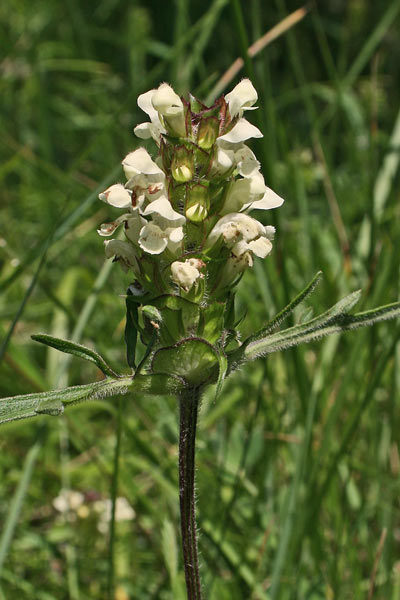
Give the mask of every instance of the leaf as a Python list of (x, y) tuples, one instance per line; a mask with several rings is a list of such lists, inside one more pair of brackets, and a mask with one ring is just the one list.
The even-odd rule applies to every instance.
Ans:
[(202, 337), (211, 343), (215, 343), (221, 335), (221, 333), (224, 328), (224, 313), (226, 309), (226, 304), (221, 302), (214, 302), (200, 311), (200, 320), (198, 330), (198, 335)]
[(128, 301), (131, 293), (128, 288), (128, 295), (126, 299), (126, 322), (124, 335), (125, 339), (127, 361), (130, 368), (135, 368), (135, 361), (137, 341), (138, 331), (138, 304)]
[(145, 374), (133, 377), (129, 376), (114, 378), (106, 378), (99, 382), (69, 387), (63, 389), (11, 397), (0, 399), (0, 424), (12, 421), (36, 416), (42, 414), (53, 416), (58, 416), (63, 413), (66, 407), (82, 402), (130, 393), (137, 395), (176, 395), (184, 384), (181, 378), (168, 374)]
[[(228, 355), (229, 371), (233, 370), (244, 359), (247, 354), (247, 348), (250, 347), (254, 348), (258, 341), (263, 340), (264, 345), (270, 347), (275, 346), (279, 351), (280, 347), (279, 345), (282, 341), (282, 349), (290, 346), (284, 345), (288, 335), (294, 338), (297, 335), (302, 335), (319, 330), (327, 324), (335, 320), (341, 315), (345, 314), (356, 304), (359, 299), (361, 294), (361, 290), (357, 290), (342, 299), (324, 313), (305, 323), (301, 323), (280, 332), (261, 338), (259, 333), (252, 335), (243, 343), (241, 347)], [(307, 289), (311, 289), (313, 281), (317, 281), (317, 274), (307, 287), (297, 298), (299, 298)], [(297, 299), (295, 299), (289, 306), (293, 306)], [(273, 352), (277, 350), (270, 350), (264, 353)], [(288, 307), (286, 307), (280, 314), (284, 313)], [(266, 329), (260, 331), (268, 331), (268, 326)], [(290, 344), (291, 346), (297, 344)]]
[(39, 414), (48, 414), (54, 416), (61, 414), (66, 406), (89, 400), (103, 398), (109, 396), (127, 393), (128, 389), (132, 386), (132, 377), (122, 377), (117, 379), (112, 379), (106, 378), (101, 381), (84, 385), (74, 386), (58, 390), (37, 393), (17, 396), (0, 399), (0, 424), (11, 421), (36, 416)]
[(199, 386), (209, 381), (212, 377), (219, 362), (218, 353), (216, 349), (206, 341), (200, 338), (187, 338), (170, 347), (160, 349), (155, 353), (152, 363), (152, 371), (155, 373), (173, 374), (184, 378), (190, 386)]
[(257, 357), (288, 348), (302, 343), (306, 343), (334, 333), (338, 333), (355, 329), (366, 326), (372, 325), (379, 322), (400, 316), (400, 302), (396, 302), (391, 304), (374, 309), (352, 315), (348, 315), (344, 313), (338, 315), (323, 322), (318, 320), (318, 318), (303, 325), (293, 327), (273, 335), (260, 339), (249, 344), (243, 352), (245, 360), (251, 360)]
[(223, 383), (228, 369), (228, 360), (226, 354), (221, 348), (218, 354), (219, 364), (218, 378), (216, 386), (215, 395), (215, 399), (216, 401), (219, 395), (222, 390)]
[(304, 301), (307, 297), (311, 295), (320, 281), (322, 277), (322, 272), (318, 271), (308, 285), (283, 309), (262, 329), (257, 333), (252, 335), (251, 338), (252, 339), (269, 332), (280, 325), (281, 322), (288, 317), (299, 304)]
[(35, 334), (30, 337), (35, 341), (37, 341), (65, 353), (71, 354), (89, 361), (93, 362), (106, 376), (117, 377), (117, 374), (113, 370), (97, 352), (82, 345), (74, 342), (55, 337), (45, 334)]

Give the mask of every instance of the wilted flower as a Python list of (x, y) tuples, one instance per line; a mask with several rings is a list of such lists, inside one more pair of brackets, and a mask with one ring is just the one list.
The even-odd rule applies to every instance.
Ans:
[(171, 279), (186, 291), (189, 291), (193, 285), (199, 278), (204, 277), (200, 271), (206, 264), (202, 261), (196, 258), (192, 258), (184, 261), (185, 262), (176, 261), (171, 264)]

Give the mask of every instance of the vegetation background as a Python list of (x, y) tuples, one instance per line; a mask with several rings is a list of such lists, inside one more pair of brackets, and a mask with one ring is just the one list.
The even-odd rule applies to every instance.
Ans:
[[(45, 332), (96, 347), (119, 369), (125, 364), (123, 294), (130, 278), (105, 261), (96, 225), (110, 219), (110, 208), (96, 200), (99, 191), (123, 177), (119, 161), (139, 144), (131, 129), (147, 117), (136, 107), (136, 96), (164, 81), (206, 100), (227, 68), (249, 45), (302, 5), (295, 1), (163, 0), (66, 0), (15, 0), (0, 4), (2, 142), (1, 146), (0, 297), (1, 362), (0, 397), (92, 381), (102, 375), (91, 364), (68, 358), (29, 340), (32, 333)], [(216, 403), (211, 390), (203, 405), (198, 438), (198, 505), (203, 574), (207, 600), (400, 599), (400, 360), (399, 323), (391, 322), (275, 355), (248, 366), (229, 380)], [(261, 143), (253, 147), (262, 161), (267, 184), (287, 199), (283, 207), (266, 215), (266, 222), (278, 226), (273, 255), (247, 273), (237, 292), (239, 314), (248, 311), (242, 329), (247, 332), (261, 326), (322, 269), (325, 277), (307, 306), (321, 312), (352, 289), (364, 289), (359, 310), (399, 299), (400, 214), (398, 169), (400, 156), (400, 1), (326, 0), (310, 4), (307, 16), (256, 55), (227, 87), (226, 92), (244, 75), (250, 76), (259, 92), (259, 110), (249, 118), (265, 132)], [(105, 511), (111, 493), (118, 400), (78, 406), (58, 420), (46, 416), (0, 428), (0, 600), (108, 599), (110, 545)], [(115, 600), (179, 600), (184, 598), (179, 542), (177, 463), (177, 410), (173, 398), (124, 398), (118, 496), (127, 499), (116, 526)], [(72, 489), (71, 510), (62, 512), (61, 489)]]

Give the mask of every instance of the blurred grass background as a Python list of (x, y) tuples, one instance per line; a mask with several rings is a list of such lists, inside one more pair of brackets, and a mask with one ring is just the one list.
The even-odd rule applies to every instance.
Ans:
[[(16, 0), (0, 4), (1, 88), (0, 351), (0, 397), (88, 382), (101, 377), (91, 364), (66, 358), (29, 340), (32, 333), (45, 332), (94, 346), (118, 369), (125, 365), (123, 293), (130, 279), (105, 259), (96, 226), (110, 218), (110, 209), (97, 200), (98, 191), (123, 178), (119, 161), (139, 144), (131, 128), (147, 118), (136, 106), (136, 96), (166, 80), (182, 94), (190, 90), (201, 99), (208, 98), (222, 75), (244, 49), (302, 5), (286, 0), (265, 3), (261, 0), (88, 1)], [(198, 438), (198, 507), (205, 596), (208, 600), (400, 599), (400, 358), (399, 325), (393, 322), (275, 355), (246, 367), (227, 382), (217, 403), (211, 390), (203, 405)], [(400, 142), (400, 1), (328, 0), (310, 4), (307, 16), (247, 63), (226, 92), (244, 75), (250, 76), (259, 92), (259, 110), (249, 118), (264, 131), (264, 140), (253, 148), (262, 161), (267, 184), (287, 199), (283, 207), (264, 216), (278, 228), (273, 255), (247, 273), (238, 290), (238, 312), (248, 311), (243, 331), (252, 331), (281, 308), (321, 268), (325, 278), (308, 304), (319, 312), (353, 289), (364, 289), (360, 310), (399, 299), (400, 204), (398, 165)], [(104, 506), (111, 495), (117, 401), (72, 408), (62, 420), (43, 417), (2, 427), (0, 438), (0, 600), (106, 599), (110, 541), (104, 523)], [(180, 558), (177, 471), (177, 409), (172, 398), (125, 398), (119, 492), (133, 508), (116, 525), (116, 600), (185, 599)], [(81, 492), (77, 506), (64, 513), (53, 502), (63, 488)]]

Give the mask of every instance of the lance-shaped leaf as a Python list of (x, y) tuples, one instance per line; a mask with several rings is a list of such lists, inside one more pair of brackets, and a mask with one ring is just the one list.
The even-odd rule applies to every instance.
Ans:
[(70, 387), (60, 390), (56, 390), (12, 397), (0, 399), (0, 423), (36, 416), (40, 414), (44, 414), (57, 415), (61, 414), (66, 406), (89, 400), (107, 397), (108, 396), (122, 394), (127, 392), (132, 381), (131, 377), (124, 377), (116, 379), (105, 379), (101, 381), (88, 384)]
[(31, 336), (33, 340), (42, 343), (65, 353), (71, 354), (89, 361), (93, 362), (106, 376), (117, 377), (117, 375), (104, 359), (95, 351), (80, 344), (45, 334), (36, 334)]
[(361, 290), (357, 290), (342, 299), (324, 313), (304, 323), (301, 323), (281, 332), (278, 332), (264, 338), (259, 332), (251, 336), (244, 342), (242, 346), (237, 352), (239, 354), (245, 354), (245, 348), (260, 339), (272, 338), (278, 341), (281, 336), (285, 336), (287, 331), (291, 331), (294, 336), (298, 332), (302, 334), (308, 331), (315, 331), (338, 318), (339, 317), (348, 313), (358, 301), (361, 294)]
[(285, 307), (272, 319), (267, 324), (264, 328), (252, 336), (250, 341), (259, 337), (271, 331), (280, 325), (294, 310), (301, 303), (312, 294), (322, 277), (322, 271), (318, 271), (316, 274), (306, 287)]
[[(385, 306), (352, 315), (344, 314), (340, 314), (322, 324), (314, 319), (308, 323), (300, 326), (293, 327), (283, 331), (252, 342), (245, 348), (242, 360), (252, 360), (258, 357), (304, 343), (316, 340), (327, 335), (351, 330), (370, 325), (400, 316), (400, 302), (396, 302)], [(314, 322), (314, 327), (309, 325)]]
[(114, 378), (106, 378), (99, 382), (65, 388), (63, 389), (17, 396), (0, 399), (0, 424), (12, 421), (36, 416), (44, 414), (55, 416), (61, 415), (68, 406), (87, 401), (131, 393), (137, 396), (146, 395), (164, 395), (168, 394), (176, 395), (185, 383), (180, 378), (172, 375), (162, 374), (151, 375), (145, 374), (134, 377), (129, 376)]

